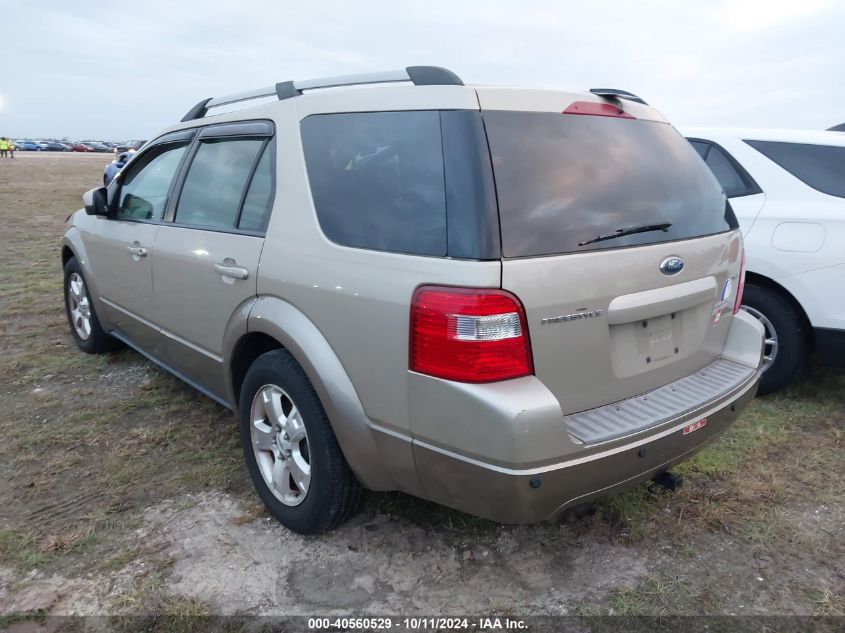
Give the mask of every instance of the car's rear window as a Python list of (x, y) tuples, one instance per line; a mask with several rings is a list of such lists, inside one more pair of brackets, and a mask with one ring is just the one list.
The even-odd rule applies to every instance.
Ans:
[(845, 198), (845, 147), (795, 143), (746, 140), (748, 144), (772, 160), (809, 186), (825, 194)]
[[(483, 113), (491, 153), (499, 205), (503, 256), (508, 257), (536, 256), (639, 245), (711, 235), (736, 228), (736, 220), (716, 179), (689, 143), (668, 124), (611, 117), (508, 111), (487, 111)], [(632, 229), (643, 231), (610, 239), (605, 238)]]

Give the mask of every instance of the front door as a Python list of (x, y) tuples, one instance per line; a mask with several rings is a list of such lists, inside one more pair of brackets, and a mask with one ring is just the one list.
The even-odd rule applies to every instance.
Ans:
[(245, 333), (245, 320), (238, 317), (256, 297), (258, 267), (272, 191), (271, 156), (267, 136), (214, 137), (213, 130), (224, 125), (203, 130), (184, 180), (172, 221), (162, 225), (155, 242), (156, 262), (153, 274), (155, 290), (154, 320), (161, 328), (167, 350), (166, 362), (193, 382), (220, 397), (225, 396), (224, 342), (229, 337)]
[(183, 143), (167, 143), (154, 147), (140, 155), (121, 176), (114, 193), (115, 198), (110, 216), (97, 218), (94, 229), (86, 246), (100, 297), (108, 318), (118, 332), (155, 357), (161, 353), (158, 328), (153, 322), (153, 276), (154, 244), (165, 209), (170, 188), (187, 145)]

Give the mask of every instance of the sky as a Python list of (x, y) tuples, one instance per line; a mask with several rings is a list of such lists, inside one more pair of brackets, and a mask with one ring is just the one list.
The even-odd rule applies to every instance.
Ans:
[(616, 87), (638, 94), (678, 125), (713, 125), (823, 129), (845, 121), (845, 3), (837, 0), (628, 1), (462, 0), (389, 1), (183, 0), (102, 1), (82, 0), (0, 0), (3, 41), (0, 50), (0, 136), (119, 140), (148, 138), (179, 119), (200, 99), (274, 84), (279, 81), (395, 69), (411, 65), (438, 65), (452, 69), (467, 83), (550, 88)]

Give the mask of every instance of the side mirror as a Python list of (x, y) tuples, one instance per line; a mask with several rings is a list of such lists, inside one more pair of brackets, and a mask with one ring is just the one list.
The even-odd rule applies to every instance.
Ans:
[(96, 215), (105, 216), (108, 212), (108, 204), (107, 189), (103, 187), (92, 189), (83, 194), (83, 201), (85, 212), (89, 215)]

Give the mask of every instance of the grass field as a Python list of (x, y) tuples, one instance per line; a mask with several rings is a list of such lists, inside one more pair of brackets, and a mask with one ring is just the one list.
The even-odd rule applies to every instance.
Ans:
[(619, 614), (800, 614), (845, 615), (845, 450), (845, 372), (813, 368), (805, 381), (782, 394), (757, 399), (730, 432), (681, 468), (687, 484), (677, 495), (641, 488), (597, 503), (593, 512), (555, 525), (500, 526), (398, 494), (373, 494), (361, 515), (336, 532), (321, 538), (301, 538), (270, 522), (256, 500), (242, 464), (234, 415), (126, 349), (107, 356), (86, 356), (75, 349), (63, 313), (58, 245), (66, 216), (80, 206), (81, 193), (101, 181), (104, 156), (19, 154), (14, 160), (0, 160), (0, 314), (0, 562), (0, 613), (168, 613), (182, 615), (213, 613), (415, 612), (433, 614), (456, 612)]

